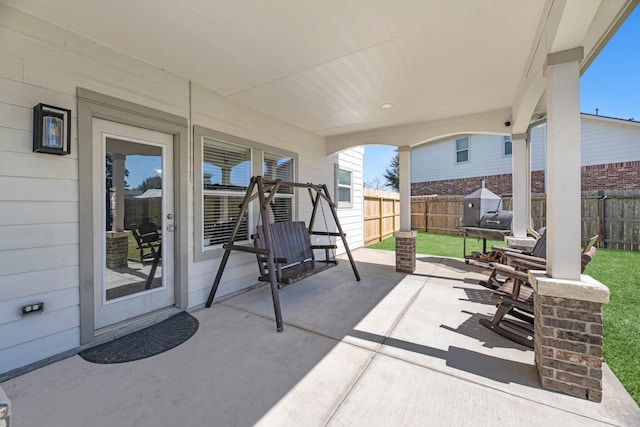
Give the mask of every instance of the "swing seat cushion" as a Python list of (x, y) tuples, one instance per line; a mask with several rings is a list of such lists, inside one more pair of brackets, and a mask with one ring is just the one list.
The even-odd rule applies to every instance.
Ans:
[[(282, 284), (290, 284), (332, 267), (338, 263), (334, 261), (315, 261), (313, 251), (315, 249), (335, 249), (336, 245), (312, 246), (309, 233), (304, 221), (288, 221), (286, 222), (278, 222), (269, 224), (270, 234), (274, 260), (278, 270), (278, 282)], [(264, 225), (257, 227), (259, 244), (262, 248), (266, 248)], [(260, 279), (268, 281), (268, 276), (265, 272)]]

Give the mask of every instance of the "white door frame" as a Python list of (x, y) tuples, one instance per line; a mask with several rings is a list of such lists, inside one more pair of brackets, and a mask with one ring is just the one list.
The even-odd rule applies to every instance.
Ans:
[[(101, 142), (93, 140), (93, 119), (97, 118), (166, 133), (173, 135), (174, 151), (174, 193), (175, 207), (174, 256), (175, 308), (183, 310), (188, 306), (188, 231), (189, 153), (189, 126), (186, 118), (78, 87), (77, 143), (79, 178), (78, 184), (79, 194), (79, 223), (80, 345), (88, 345), (98, 341), (95, 324), (95, 295), (93, 283), (95, 272), (101, 270), (101, 254), (95, 252), (93, 241), (95, 230), (100, 228), (101, 221), (96, 210), (96, 201), (104, 199), (104, 192), (94, 194), (94, 179), (104, 179), (95, 172), (97, 168), (102, 169), (102, 164), (92, 162), (94, 144)], [(112, 332), (116, 337), (126, 326), (112, 328)]]

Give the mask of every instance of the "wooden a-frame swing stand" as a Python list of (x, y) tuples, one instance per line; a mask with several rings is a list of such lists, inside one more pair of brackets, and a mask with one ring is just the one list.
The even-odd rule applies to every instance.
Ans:
[[(224, 252), (206, 304), (207, 308), (211, 306), (231, 251), (234, 250), (256, 254), (261, 274), (259, 279), (270, 283), (276, 323), (278, 332), (283, 331), (283, 322), (279, 297), (279, 285), (292, 283), (324, 270), (332, 265), (336, 265), (337, 261), (329, 259), (329, 249), (335, 249), (335, 245), (312, 246), (310, 240), (310, 235), (319, 235), (341, 238), (357, 281), (360, 281), (360, 276), (348, 245), (345, 234), (340, 224), (336, 209), (336, 204), (332, 201), (326, 185), (286, 182), (279, 180), (267, 180), (259, 175), (251, 178), (228, 242), (223, 245)], [(302, 222), (270, 223), (269, 206), (280, 188), (307, 188), (313, 207), (310, 221), (307, 229)], [(235, 241), (250, 204), (258, 198), (261, 223), (254, 238), (254, 246), (235, 245)], [(323, 231), (314, 231), (314, 225), (318, 211), (324, 201), (329, 207), (336, 225), (337, 232)], [(316, 261), (313, 253), (313, 249), (324, 249), (327, 256), (324, 261)]]

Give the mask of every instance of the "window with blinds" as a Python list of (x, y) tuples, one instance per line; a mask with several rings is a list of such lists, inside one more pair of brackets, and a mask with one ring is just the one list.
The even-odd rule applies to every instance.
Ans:
[[(263, 175), (265, 179), (272, 180), (280, 179), (285, 182), (294, 182), (294, 159), (290, 157), (266, 152), (264, 152), (263, 167)], [(279, 189), (270, 206), (274, 221), (277, 222), (289, 221), (293, 220), (293, 205), (294, 189), (289, 187), (284, 187)]]
[[(239, 207), (243, 199), (251, 177), (251, 149), (220, 141), (204, 138), (202, 147), (203, 225), (203, 243), (204, 247), (219, 245), (227, 242), (237, 218), (241, 213)], [(248, 225), (246, 215), (243, 220), (236, 240), (248, 240)]]
[[(208, 131), (198, 128), (194, 133), (197, 146), (196, 156), (200, 167), (198, 172), (201, 186), (196, 186), (197, 211), (202, 213), (195, 218), (197, 229), (195, 233), (197, 239), (202, 239), (202, 251), (196, 255), (196, 260), (205, 259), (215, 255), (222, 244), (227, 243), (238, 217), (242, 217), (236, 242), (247, 240), (255, 230), (256, 210), (252, 206), (248, 214), (240, 211), (240, 206), (243, 200), (252, 175), (261, 173), (267, 179), (279, 179), (289, 182), (295, 182), (296, 160), (293, 153), (286, 155), (276, 149), (270, 151), (266, 146), (230, 136), (230, 142), (225, 141), (223, 136), (207, 135)], [(281, 188), (272, 200), (269, 213), (275, 221), (288, 221), (294, 219), (295, 193), (292, 188)]]

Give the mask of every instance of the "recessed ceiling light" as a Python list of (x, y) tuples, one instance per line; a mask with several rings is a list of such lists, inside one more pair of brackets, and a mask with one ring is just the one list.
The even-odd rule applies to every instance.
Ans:
[(388, 109), (393, 107), (393, 104), (389, 103), (384, 103), (386, 104), (382, 104), (381, 107), (383, 109)]

